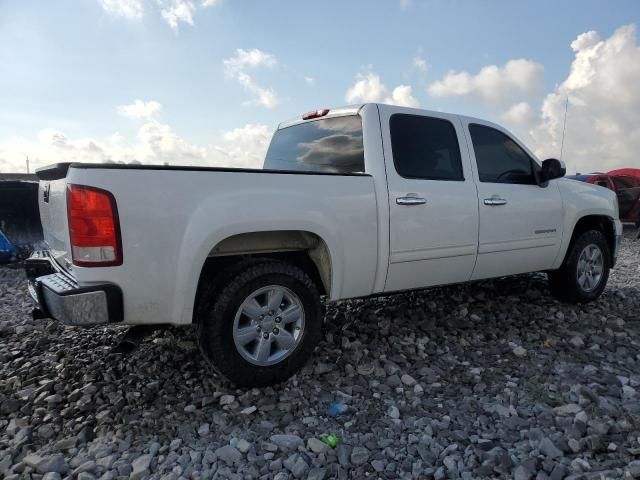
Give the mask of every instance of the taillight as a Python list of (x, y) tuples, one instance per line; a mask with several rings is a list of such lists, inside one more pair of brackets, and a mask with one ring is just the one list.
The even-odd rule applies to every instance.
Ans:
[(78, 185), (67, 185), (67, 209), (72, 258), (74, 265), (87, 267), (108, 266), (122, 265), (122, 251), (119, 222), (115, 197), (108, 191), (93, 187)]
[(305, 113), (302, 117), (303, 120), (306, 120), (318, 118), (325, 116), (329, 113), (330, 109), (324, 108), (326, 109), (322, 109), (309, 112)]

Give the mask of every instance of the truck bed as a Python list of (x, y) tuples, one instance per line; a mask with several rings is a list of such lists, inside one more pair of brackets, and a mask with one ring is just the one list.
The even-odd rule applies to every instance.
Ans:
[[(371, 294), (377, 272), (379, 224), (373, 177), (365, 174), (336, 174), (208, 167), (181, 167), (157, 165), (84, 164), (59, 164), (40, 170), (40, 207), (45, 237), (57, 262), (72, 271), (80, 286), (88, 286), (97, 282), (113, 282), (123, 290), (124, 323), (191, 323), (196, 290), (202, 268), (207, 258), (222, 240), (241, 233), (267, 231), (305, 231), (324, 239), (331, 254), (331, 298), (340, 298)], [(69, 267), (69, 244), (65, 193), (67, 184), (85, 185), (108, 190), (116, 199), (122, 239), (123, 264), (116, 267)]]

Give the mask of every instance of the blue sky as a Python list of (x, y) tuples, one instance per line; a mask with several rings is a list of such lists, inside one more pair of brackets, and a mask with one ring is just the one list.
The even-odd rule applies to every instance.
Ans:
[[(599, 36), (582, 42), (598, 54), (597, 42), (606, 43), (622, 27), (640, 23), (640, 4), (637, 0), (616, 1), (614, 7), (603, 1), (439, 1), (417, 0), (303, 2), (266, 0), (204, 0), (157, 0), (0, 0), (0, 169), (20, 165), (20, 149), (33, 157), (36, 164), (58, 159), (61, 148), (75, 159), (81, 158), (88, 141), (104, 152), (101, 158), (128, 159), (140, 153), (147, 161), (166, 160), (185, 149), (192, 162), (210, 162), (210, 151), (222, 151), (229, 162), (245, 163), (240, 152), (246, 133), (255, 162), (266, 140), (255, 136), (257, 127), (262, 137), (282, 120), (312, 109), (348, 103), (346, 99), (406, 101), (424, 108), (474, 115), (509, 124), (504, 115), (513, 104), (526, 103), (515, 122), (508, 125), (536, 149), (550, 149), (552, 132), (528, 134), (545, 126), (541, 110), (551, 93), (568, 94), (562, 90), (578, 54), (569, 45), (585, 32), (596, 31)], [(437, 95), (431, 85), (445, 80), (450, 71), (469, 73), (462, 90), (446, 82)], [(144, 113), (128, 114), (121, 108), (138, 100), (161, 105)], [(626, 53), (637, 59), (636, 32), (625, 34)], [(472, 79), (485, 66), (497, 65), (496, 78)], [(512, 73), (502, 70), (510, 60), (524, 59), (529, 63), (514, 67)], [(396, 86), (411, 87), (398, 98), (391, 98)], [(637, 71), (633, 66), (619, 77), (636, 79)], [(360, 80), (366, 80), (350, 97), (348, 91)], [(268, 92), (270, 100), (261, 103), (258, 92)], [(616, 153), (618, 163), (626, 161), (623, 154)], [(259, 52), (252, 60), (247, 60), (249, 52)], [(599, 67), (598, 75), (607, 71), (606, 64)], [(525, 80), (508, 83), (514, 75)], [(576, 162), (588, 155), (580, 150)], [(583, 163), (591, 168), (594, 159)]]

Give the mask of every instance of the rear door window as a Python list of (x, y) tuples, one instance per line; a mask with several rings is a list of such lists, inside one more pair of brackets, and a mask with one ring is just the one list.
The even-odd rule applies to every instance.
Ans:
[(393, 114), (390, 119), (390, 130), (394, 164), (398, 174), (405, 178), (433, 180), (464, 181), (461, 160), (461, 156), (455, 128), (448, 120), (411, 114)]
[(361, 117), (357, 115), (326, 118), (303, 123), (284, 128), (276, 131), (269, 147), (264, 164), (264, 169), (343, 174), (363, 173), (365, 169), (362, 126)]

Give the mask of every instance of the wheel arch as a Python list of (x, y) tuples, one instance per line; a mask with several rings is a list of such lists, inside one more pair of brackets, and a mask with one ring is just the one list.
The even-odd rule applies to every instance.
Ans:
[(595, 215), (585, 215), (577, 220), (572, 230), (572, 234), (566, 252), (565, 252), (562, 264), (565, 262), (567, 257), (570, 253), (578, 237), (583, 233), (589, 230), (597, 230), (602, 232), (605, 236), (609, 249), (609, 262), (612, 267), (614, 263), (614, 256), (616, 238), (615, 237), (615, 222), (613, 218), (603, 215), (593, 214)]
[(303, 270), (313, 279), (322, 295), (331, 295), (333, 283), (333, 268), (331, 254), (327, 243), (317, 234), (303, 230), (275, 230), (250, 232), (231, 235), (220, 241), (211, 248), (203, 265), (200, 272), (194, 305), (193, 323), (197, 323), (197, 305), (206, 286), (220, 281), (224, 281), (225, 273), (232, 271), (233, 267), (239, 262), (253, 258), (260, 258), (282, 260), (297, 266)]

